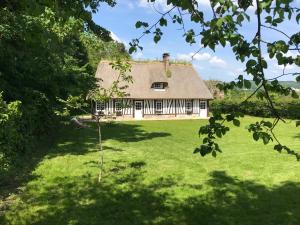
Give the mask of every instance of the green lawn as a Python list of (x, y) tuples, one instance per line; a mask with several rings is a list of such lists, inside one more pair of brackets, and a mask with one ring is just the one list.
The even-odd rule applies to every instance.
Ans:
[[(37, 166), (33, 172), (30, 180), (19, 195), (11, 197), (14, 202), (1, 219), (4, 224), (42, 224), (57, 225), (76, 224), (81, 225), (90, 224), (100, 225), (187, 224), (204, 225), (249, 224), (279, 225), (300, 224), (300, 163), (291, 156), (274, 152), (271, 145), (267, 146), (254, 142), (245, 127), (256, 118), (244, 118), (240, 128), (232, 128), (230, 134), (220, 142), (224, 152), (215, 158), (210, 156), (203, 158), (191, 153), (200, 141), (197, 135), (198, 127), (206, 122), (205, 120), (124, 122), (105, 126), (103, 130), (104, 141), (105, 173), (101, 184), (97, 183), (99, 153), (96, 148), (97, 136), (94, 130), (80, 130), (76, 129), (60, 130), (61, 136), (58, 142)], [(300, 131), (293, 122), (285, 125), (279, 124), (277, 132), (283, 142), (296, 149), (300, 150)]]

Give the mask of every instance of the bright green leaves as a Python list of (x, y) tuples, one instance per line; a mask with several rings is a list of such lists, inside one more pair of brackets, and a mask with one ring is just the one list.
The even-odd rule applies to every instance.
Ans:
[(216, 157), (218, 151), (220, 153), (222, 152), (219, 146), (216, 142), (216, 138), (221, 138), (230, 130), (228, 126), (225, 125), (225, 122), (232, 122), (234, 126), (240, 127), (240, 122), (238, 119), (239, 117), (243, 117), (243, 114), (236, 112), (238, 113), (228, 114), (224, 116), (220, 114), (214, 114), (209, 120), (209, 124), (205, 126), (202, 126), (199, 130), (199, 134), (200, 136), (204, 136), (202, 144), (197, 148), (195, 149), (194, 153), (198, 153), (202, 156), (204, 156), (208, 154), (212, 154), (213, 157)]
[(262, 140), (265, 145), (269, 143), (271, 141), (273, 141), (272, 135), (270, 133), (270, 129), (274, 128), (273, 127), (273, 125), (271, 122), (267, 121), (259, 121), (261, 122), (257, 122), (254, 124), (250, 124), (248, 130), (248, 131), (253, 133), (253, 138), (255, 141)]
[(195, 34), (193, 29), (192, 29), (188, 31), (183, 35), (185, 36), (185, 40), (186, 42), (191, 44), (196, 43), (195, 38), (194, 39)]
[(280, 153), (284, 150), (288, 153), (288, 154), (293, 155), (296, 157), (297, 161), (300, 161), (300, 154), (292, 150), (288, 147), (279, 143), (274, 146), (274, 150), (275, 150)]

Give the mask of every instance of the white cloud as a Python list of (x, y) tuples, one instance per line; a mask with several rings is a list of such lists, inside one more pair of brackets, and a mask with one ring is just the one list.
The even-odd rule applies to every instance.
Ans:
[(171, 9), (172, 7), (172, 5), (170, 4), (168, 5), (166, 0), (156, 0), (154, 3), (150, 2), (146, 1), (148, 0), (139, 0), (138, 6), (146, 8), (149, 8), (154, 6), (157, 10), (162, 11), (166, 11)]
[(227, 64), (224, 60), (216, 56), (212, 57), (209, 61), (209, 63), (217, 67), (221, 68), (225, 68)]
[(110, 35), (113, 40), (119, 42), (119, 43), (123, 43), (127, 49), (129, 46), (128, 42), (124, 40), (119, 37), (113, 32), (111, 31)]
[(211, 59), (213, 57), (208, 53), (189, 53), (187, 54), (177, 54), (177, 59), (180, 60), (192, 61), (193, 60), (199, 61), (203, 61)]
[(113, 40), (121, 43), (122, 42), (120, 38), (113, 32), (111, 31), (110, 35)]
[(210, 0), (197, 0), (198, 4), (204, 6), (210, 6)]
[(194, 55), (193, 58), (198, 61), (200, 61), (209, 60), (211, 57), (212, 56), (208, 53), (200, 53), (202, 54), (198, 53)]
[(191, 60), (200, 61), (207, 61), (212, 65), (219, 68), (225, 68), (227, 65), (227, 63), (222, 59), (216, 56), (211, 56), (211, 54), (205, 52), (205, 53), (196, 53), (181, 54), (177, 54), (177, 58), (178, 60), (193, 61)]
[(134, 10), (134, 4), (132, 2), (128, 1), (127, 3), (127, 7), (132, 10), (133, 8)]

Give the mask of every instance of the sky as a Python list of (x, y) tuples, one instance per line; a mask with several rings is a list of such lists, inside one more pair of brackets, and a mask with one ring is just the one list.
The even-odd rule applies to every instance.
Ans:
[[(153, 40), (153, 35), (150, 34), (145, 36), (140, 40), (140, 45), (144, 48), (131, 56), (136, 60), (143, 59), (160, 60), (165, 52), (170, 53), (171, 59), (176, 60), (190, 61), (203, 79), (215, 79), (225, 81), (231, 81), (237, 78), (239, 74), (244, 74), (245, 65), (237, 61), (231, 49), (228, 47), (217, 46), (215, 52), (209, 49), (202, 49), (198, 54), (194, 55), (201, 47), (200, 40), (200, 36), (197, 43), (191, 45), (185, 42), (183, 35), (183, 31), (178, 24), (174, 24), (168, 21), (168, 26), (161, 28), (164, 34), (160, 42), (155, 44)], [(156, 22), (160, 17), (160, 14), (156, 11), (164, 12), (171, 8), (166, 4), (166, 0), (156, 0), (156, 3), (148, 3), (147, 0), (118, 0), (115, 7), (107, 6), (105, 3), (101, 4), (97, 13), (93, 15), (93, 19), (96, 23), (110, 31), (113, 39), (119, 42), (124, 43), (127, 49), (131, 40), (137, 38), (141, 35), (143, 30), (134, 28), (137, 21), (148, 22), (150, 25)], [(256, 18), (254, 12), (254, 6), (249, 9), (250, 22), (245, 23), (241, 31), (246, 38), (251, 39), (256, 35)], [(269, 78), (282, 74), (283, 67), (276, 64), (274, 60), (268, 58), (267, 54), (264, 54), (269, 65), (265, 75)], [(267, 41), (272, 41), (283, 38), (281, 34), (271, 30), (266, 29), (262, 31), (263, 38)], [(288, 22), (284, 22), (281, 29), (288, 33), (292, 32), (294, 33), (300, 30), (299, 24)], [(209, 0), (198, 0), (199, 6), (207, 16), (211, 16), (211, 9), (209, 4)], [(197, 25), (188, 21), (188, 16), (185, 20), (186, 30), (193, 28), (197, 30)], [(299, 71), (299, 67), (293, 66), (289, 66), (284, 70), (287, 73)], [(291, 76), (286, 76), (280, 80), (296, 80)], [(295, 0), (294, 5), (300, 7), (300, 0)], [(296, 52), (288, 52), (288, 55), (296, 56)]]

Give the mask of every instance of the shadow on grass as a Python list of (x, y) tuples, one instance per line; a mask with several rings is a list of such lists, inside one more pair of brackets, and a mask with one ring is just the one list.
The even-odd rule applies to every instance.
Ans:
[[(80, 155), (85, 154), (88, 152), (97, 151), (98, 135), (97, 128), (95, 123), (91, 123), (91, 129), (77, 129), (72, 126), (63, 126), (58, 129), (54, 136), (43, 141), (42, 147), (36, 147), (37, 151), (32, 151), (33, 154), (23, 159), (24, 162), (19, 166), (8, 171), (4, 174), (1, 170), (0, 179), (0, 213), (6, 210), (7, 206), (1, 203), (2, 199), (4, 201), (10, 194), (18, 192), (18, 187), (29, 180), (37, 179), (31, 175), (31, 172), (40, 161), (45, 157), (50, 158), (65, 154)], [(170, 136), (170, 133), (160, 132), (147, 132), (142, 129), (140, 125), (119, 123), (103, 123), (102, 125), (103, 141), (111, 139), (117, 140), (121, 142), (135, 142), (162, 137)], [(103, 151), (124, 151), (125, 149), (116, 148), (103, 145)], [(90, 165), (95, 167), (98, 165)]]
[(296, 135), (295, 134), (294, 138), (300, 139), (300, 133)]
[(150, 140), (156, 138), (171, 136), (171, 134), (170, 133), (162, 132), (147, 132), (143, 130), (141, 125), (136, 124), (114, 123), (104, 123), (102, 126), (103, 133), (102, 137), (104, 141), (110, 139), (117, 140), (121, 142), (137, 142), (146, 140)]
[[(149, 184), (144, 183), (145, 172), (142, 168), (136, 169), (128, 167), (115, 174), (108, 174), (101, 184), (96, 183), (89, 175), (78, 177), (58, 177), (46, 184), (42, 190), (37, 187), (33, 186), (21, 197), (22, 202), (13, 209), (6, 217), (5, 222), (15, 224), (77, 224), (83, 225), (87, 224), (110, 225), (120, 224), (126, 225), (171, 224), (186, 224), (191, 225), (210, 224), (219, 225), (245, 224), (249, 225), (258, 224), (270, 225), (279, 224), (300, 224), (300, 183), (288, 183), (270, 188), (251, 181), (243, 181), (228, 175), (223, 171), (216, 171), (210, 174), (210, 178), (206, 183), (210, 188), (200, 194), (184, 199), (176, 197), (173, 192), (174, 188), (187, 188), (175, 177), (160, 178)], [(194, 191), (191, 186), (189, 191)]]
[[(76, 129), (70, 130), (59, 141), (57, 145), (48, 155), (48, 157), (54, 157), (58, 155), (69, 154), (76, 155), (80, 155), (84, 154), (88, 152), (97, 151), (98, 135), (97, 129), (95, 123), (90, 123), (92, 129)], [(156, 138), (166, 137), (171, 135), (170, 133), (162, 132), (147, 132), (142, 129), (140, 125), (135, 124), (113, 123), (102, 123), (102, 138), (103, 142), (110, 139), (116, 140), (122, 142), (137, 142), (146, 140), (150, 140)], [(104, 145), (102, 150), (109, 151), (124, 151), (124, 149), (106, 146)]]

